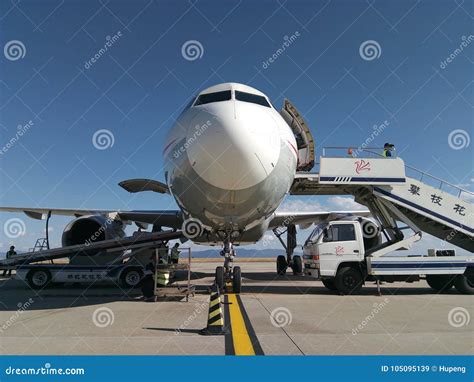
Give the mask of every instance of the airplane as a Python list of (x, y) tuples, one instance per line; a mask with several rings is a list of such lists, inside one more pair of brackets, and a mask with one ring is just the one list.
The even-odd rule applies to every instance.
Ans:
[[(12, 207), (0, 207), (0, 211), (23, 212), (32, 218), (41, 219), (46, 215), (63, 215), (77, 217), (67, 225), (62, 237), (63, 247), (82, 244), (97, 231), (102, 232), (95, 240), (103, 240), (123, 236), (122, 224), (133, 222), (143, 229), (153, 224), (153, 231), (168, 227), (174, 230), (181, 230), (184, 237), (198, 244), (222, 247), (220, 253), (224, 258), (224, 265), (216, 268), (216, 282), (221, 288), (226, 281), (231, 281), (236, 292), (240, 292), (241, 280), (240, 267), (234, 267), (235, 246), (257, 243), (268, 230), (273, 230), (286, 250), (286, 257), (280, 254), (277, 259), (277, 272), (282, 276), (290, 266), (295, 274), (302, 273), (302, 262), (300, 256), (292, 256), (296, 243), (296, 225), (304, 228), (321, 221), (349, 215), (364, 217), (369, 216), (369, 211), (303, 212), (298, 211), (282, 212), (277, 210), (289, 192), (298, 171), (308, 171), (314, 166), (314, 141), (306, 124), (294, 106), (286, 100), (282, 111), (278, 112), (265, 94), (247, 85), (236, 83), (223, 83), (207, 88), (196, 95), (184, 109), (170, 129), (163, 146), (164, 172), (165, 183), (150, 179), (129, 179), (118, 184), (131, 193), (150, 191), (173, 196), (178, 206), (178, 210), (117, 211), (111, 210)], [(112, 217), (115, 224), (106, 224), (104, 219)], [(287, 244), (280, 236), (287, 232)]]

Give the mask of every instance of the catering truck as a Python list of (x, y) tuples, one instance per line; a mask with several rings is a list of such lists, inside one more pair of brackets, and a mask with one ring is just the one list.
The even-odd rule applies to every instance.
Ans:
[(474, 294), (474, 256), (456, 256), (454, 250), (440, 251), (429, 249), (427, 255), (416, 256), (395, 254), (394, 252), (409, 248), (421, 238), (421, 232), (417, 232), (412, 236), (405, 238), (401, 235), (393, 240), (384, 240), (378, 225), (368, 219), (359, 218), (339, 220), (318, 224), (306, 241), (303, 247), (304, 274), (313, 278), (321, 280), (327, 289), (344, 294), (357, 294), (366, 281), (375, 281), (379, 289), (379, 282), (413, 282), (425, 279), (431, 288), (439, 292), (447, 291), (454, 286), (458, 292), (465, 294)]

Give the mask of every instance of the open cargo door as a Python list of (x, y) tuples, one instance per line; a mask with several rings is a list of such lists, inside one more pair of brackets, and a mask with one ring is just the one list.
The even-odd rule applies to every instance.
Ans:
[(289, 100), (285, 99), (283, 107), (280, 113), (292, 130), (296, 139), (298, 152), (298, 162), (297, 171), (310, 171), (314, 166), (314, 140), (310, 130), (306, 123), (298, 111)]

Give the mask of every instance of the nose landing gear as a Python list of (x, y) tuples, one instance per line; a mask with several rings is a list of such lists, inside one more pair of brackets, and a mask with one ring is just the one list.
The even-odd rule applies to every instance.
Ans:
[(220, 291), (230, 291), (234, 293), (241, 293), (241, 268), (238, 266), (233, 266), (233, 260), (236, 254), (233, 248), (231, 243), (225, 243), (224, 248), (220, 253), (224, 258), (224, 266), (216, 267), (215, 276), (215, 280), (216, 284)]
[[(294, 224), (288, 224), (286, 229), (280, 230), (276, 227), (273, 231), (275, 235), (279, 240), (284, 248), (286, 252), (286, 256), (282, 255), (278, 255), (276, 264), (277, 274), (281, 276), (285, 275), (288, 268), (292, 269), (294, 275), (300, 275), (303, 273), (303, 269), (301, 256), (295, 255), (294, 257), (293, 254), (294, 250), (297, 245), (296, 234), (296, 228)], [(281, 237), (285, 232), (287, 235), (287, 239), (286, 244)]]

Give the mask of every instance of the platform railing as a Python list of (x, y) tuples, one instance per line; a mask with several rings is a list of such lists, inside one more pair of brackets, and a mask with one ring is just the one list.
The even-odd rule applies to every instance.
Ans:
[[(474, 193), (444, 180), (412, 166), (405, 164), (406, 168), (416, 173), (416, 175), (412, 177), (421, 182), (429, 181), (430, 185), (440, 190), (445, 191), (465, 201), (472, 202), (474, 199)], [(384, 148), (376, 147), (368, 147), (364, 148), (352, 147), (324, 147), (322, 150), (322, 157), (329, 157), (340, 158), (349, 157), (378, 158), (376, 157), (389, 159), (396, 158), (396, 154), (392, 150), (392, 157), (387, 158), (382, 155)], [(328, 151), (344, 151), (346, 155), (328, 155)]]
[[(384, 158), (383, 153), (384, 148), (376, 147), (367, 147), (363, 148), (355, 147), (324, 147), (322, 150), (322, 157), (342, 157), (340, 158), (348, 157), (357, 157), (368, 158), (379, 157)], [(342, 152), (338, 155), (326, 155), (328, 151), (332, 151)], [(396, 158), (396, 152), (391, 150), (392, 158)]]
[(450, 193), (466, 201), (470, 201), (474, 200), (474, 192), (469, 191), (426, 172), (409, 165), (405, 165), (405, 167), (418, 174), (419, 178), (414, 178), (421, 182), (426, 182), (426, 179), (428, 179), (435, 182), (431, 185), (436, 188)]

